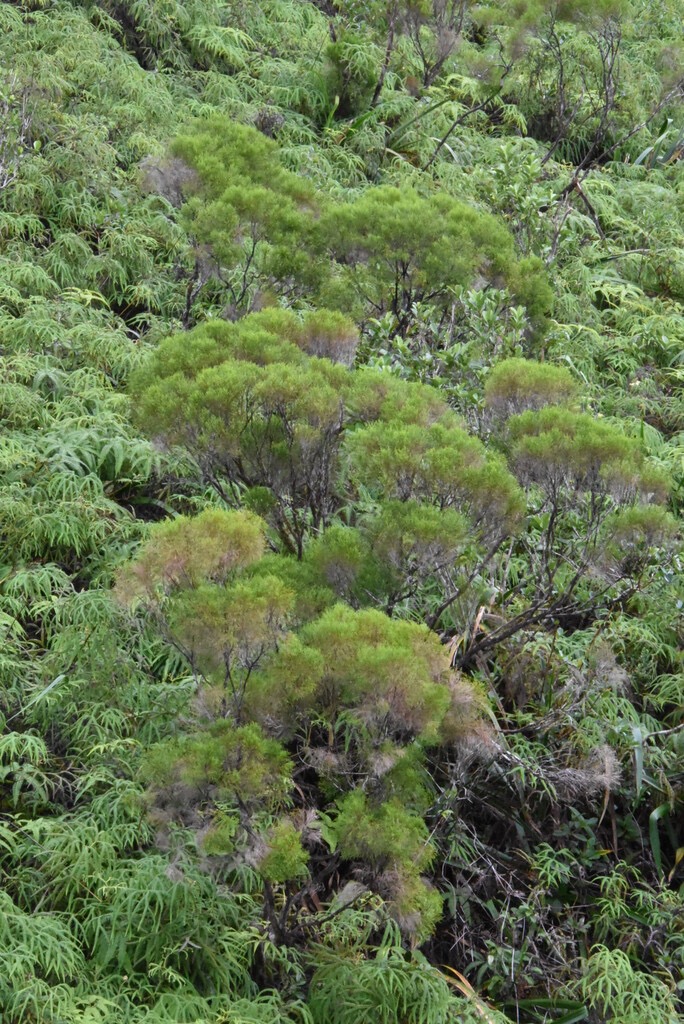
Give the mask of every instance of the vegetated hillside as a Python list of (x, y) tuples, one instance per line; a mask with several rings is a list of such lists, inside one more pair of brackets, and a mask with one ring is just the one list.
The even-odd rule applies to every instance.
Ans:
[(670, 1024), (684, 1019), (684, 761), (681, 514), (684, 492), (684, 65), (678, 1), (256, 0), (38, 2), (0, 5), (0, 410), (0, 628), (0, 1017), (9, 1024), (286, 1024), (445, 1024), (455, 1022)]

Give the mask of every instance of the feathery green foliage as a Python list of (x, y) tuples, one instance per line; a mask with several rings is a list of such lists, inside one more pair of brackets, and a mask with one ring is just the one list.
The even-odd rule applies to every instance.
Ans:
[(238, 1024), (622, 1021), (626, 1024), (682, 1020), (683, 908), (682, 588), (684, 261), (681, 10), (675, 0), (484, 2), (457, 0), (217, 0), (213, 2), (31, 0), (0, 3), (0, 802), (0, 1017), (9, 1024)]

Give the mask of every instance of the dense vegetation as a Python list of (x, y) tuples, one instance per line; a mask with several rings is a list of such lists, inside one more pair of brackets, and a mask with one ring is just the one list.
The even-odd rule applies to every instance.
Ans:
[(0, 630), (0, 1017), (9, 1024), (446, 1024), (452, 1022), (671, 1024), (684, 1020), (684, 676), (682, 672), (684, 441), (684, 67), (679, 0), (188, 0), (31, 0), (0, 4), (0, 414)]

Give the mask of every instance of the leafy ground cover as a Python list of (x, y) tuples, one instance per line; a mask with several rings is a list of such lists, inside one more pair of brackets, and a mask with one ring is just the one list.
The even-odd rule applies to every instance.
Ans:
[(471, 3), (466, 0), (274, 0), (206, 3), (37, 0), (0, 4), (0, 630), (0, 1016), (10, 1024), (375, 1024), (474, 1022), (670, 1024), (684, 1019), (684, 762), (681, 515), (684, 498), (684, 91), (680, 4), (627, 0)]

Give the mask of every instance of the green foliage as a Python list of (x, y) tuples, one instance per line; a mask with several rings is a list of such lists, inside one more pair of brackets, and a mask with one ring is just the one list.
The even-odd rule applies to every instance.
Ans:
[[(230, 317), (273, 301), (274, 295), (292, 304), (309, 290), (324, 307), (340, 308), (360, 318), (392, 311), (405, 331), (415, 302), (429, 302), (441, 308), (448, 304), (455, 288), (470, 284), (478, 275), (485, 281), (511, 281), (514, 293), (530, 305), (532, 317), (543, 318), (551, 303), (542, 263), (531, 258), (517, 264), (512, 238), (497, 219), (443, 193), (425, 197), (415, 190), (384, 185), (368, 189), (352, 201), (322, 204), (304, 181), (282, 167), (275, 144), (253, 129), (216, 120), (198, 124), (193, 134), (176, 139), (172, 152), (176, 161), (159, 170), (157, 188), (169, 190), (179, 180), (192, 196), (184, 207), (183, 221), (198, 244), (194, 273), (188, 286), (187, 320), (200, 289), (212, 280), (228, 296)], [(164, 184), (164, 177), (174, 179), (173, 184)]]
[(369, 807), (365, 795), (356, 790), (341, 801), (335, 824), (336, 845), (345, 859), (367, 861), (375, 871), (387, 868), (406, 868), (419, 870), (428, 866), (434, 855), (434, 850), (430, 847), (427, 829), (420, 818), (407, 812), (396, 803), (388, 802), (375, 809)]
[(302, 847), (299, 833), (289, 821), (280, 821), (269, 833), (267, 839), (268, 848), (266, 853), (259, 863), (259, 870), (266, 881), (274, 883), (281, 883), (299, 878), (308, 874), (307, 868), (308, 854)]
[(155, 4), (150, 7), (132, 2), (121, 4), (105, 3), (93, 9), (93, 17), (106, 25), (110, 24), (143, 67), (149, 70), (159, 70), (165, 67), (184, 69), (194, 64), (203, 69), (218, 64), (231, 71), (244, 68), (252, 43), (248, 36), (226, 23), (227, 8), (220, 1), (209, 6), (188, 7), (180, 4)]
[[(332, 490), (343, 417), (342, 396), (347, 387), (347, 370), (326, 360), (303, 357), (293, 342), (280, 343), (275, 332), (285, 323), (296, 333), (300, 325), (294, 315), (277, 317), (266, 312), (247, 319), (238, 328), (221, 331), (220, 325), (195, 331), (191, 344), (202, 353), (197, 366), (192, 366), (186, 338), (182, 357), (186, 372), (177, 369), (179, 344), (173, 338), (138, 381), (136, 400), (138, 421), (170, 443), (186, 445), (193, 453), (205, 475), (224, 500), (236, 502), (243, 488), (249, 488), (254, 499), (265, 490), (270, 493), (272, 519), (287, 549), (301, 553), (305, 534), (310, 525), (316, 528), (325, 523), (334, 504)], [(269, 329), (260, 335), (280, 358), (263, 366), (250, 358), (251, 328), (263, 323)], [(233, 357), (228, 345), (219, 350), (217, 343), (222, 334), (229, 340), (237, 334), (237, 358)], [(310, 319), (304, 323), (304, 331), (314, 331), (316, 322)]]
[[(252, 724), (236, 729), (229, 722), (217, 721), (204, 733), (167, 742), (151, 748), (141, 767), (142, 775), (170, 808), (180, 796), (181, 803), (177, 809), (181, 819), (198, 811), (193, 805), (210, 799), (217, 804), (240, 802), (247, 805), (265, 803), (276, 808), (286, 802), (291, 786), (291, 766), (280, 744), (263, 736), (257, 726)], [(180, 794), (176, 782), (187, 788), (187, 792)]]
[(367, 111), (372, 101), (377, 81), (377, 53), (371, 48), (365, 45), (361, 35), (350, 28), (346, 28), (326, 49), (326, 61), (323, 73), (329, 105), (326, 120), (354, 117)]
[(638, 1024), (655, 1019), (665, 1022), (676, 1021), (678, 1017), (671, 995), (666, 985), (659, 979), (634, 970), (626, 954), (620, 950), (611, 950), (604, 946), (596, 946), (587, 960), (585, 973), (577, 988), (592, 1007), (600, 1013), (607, 1013), (614, 1019), (624, 1021), (628, 1024)]
[[(345, 427), (352, 418), (379, 421), (355, 427), (345, 444), (351, 486), (370, 483), (388, 498), (423, 500), (444, 509), (454, 505), (462, 507), (476, 525), (503, 532), (510, 530), (519, 516), (521, 498), (512, 478), (496, 459), (488, 459), (481, 444), (456, 425), (457, 420), (433, 394), (414, 385), (393, 386), (393, 394), (386, 394), (382, 377), (366, 374), (359, 385), (348, 371), (323, 359), (302, 357), (290, 341), (277, 341), (276, 329), (289, 328), (290, 336), (300, 328), (293, 314), (266, 312), (248, 317), (237, 326), (210, 325), (196, 329), (180, 351), (179, 338), (167, 341), (137, 379), (134, 396), (139, 422), (171, 444), (183, 443), (195, 456), (207, 480), (226, 501), (237, 502), (245, 487), (248, 501), (265, 514), (277, 530), (285, 549), (302, 556), (306, 534), (327, 525), (343, 500), (340, 452)], [(260, 366), (248, 350), (257, 323), (269, 329), (259, 336), (266, 349), (283, 357)], [(197, 364), (191, 365), (191, 351), (197, 350)], [(304, 330), (311, 330), (312, 318), (304, 320)], [(444, 530), (454, 525), (445, 519)], [(229, 342), (219, 349), (219, 339)]]
[[(200, 247), (197, 251), (194, 276), (189, 284), (187, 314), (198, 290), (210, 276), (220, 280), (225, 272), (229, 276), (224, 286), (234, 314), (253, 307), (260, 301), (258, 289), (278, 287), (290, 292), (292, 280), (310, 281), (315, 273), (300, 246), (309, 229), (314, 198), (310, 187), (297, 176), (282, 167), (274, 143), (252, 128), (215, 119), (209, 122), (200, 122), (193, 134), (177, 138), (172, 155), (193, 170), (195, 176), (187, 175), (194, 196), (184, 209), (183, 220), (192, 238), (211, 255), (212, 262), (207, 266)], [(172, 164), (170, 174), (178, 173)]]
[(684, 476), (681, 12), (676, 0), (562, 3), (212, 1), (0, 3), (0, 529), (0, 1016), (10, 1024), (120, 1024), (506, 1021), (679, 1021), (682, 1016), (682, 507)]
[(667, 492), (667, 480), (664, 475), (648, 466), (638, 443), (611, 424), (597, 421), (588, 414), (580, 414), (554, 407), (548, 407), (539, 411), (528, 411), (510, 419), (508, 426), (512, 442), (512, 458), (520, 475), (553, 491), (563, 484), (571, 484), (577, 491), (585, 489), (598, 494), (609, 491), (627, 501), (637, 495), (662, 500)]
[(365, 727), (380, 738), (407, 730), (434, 742), (450, 700), (447, 679), (448, 661), (438, 641), (425, 628), (412, 623), (395, 621), (373, 610), (355, 612), (341, 604), (329, 610), (318, 620), (305, 627), (301, 634), (304, 644), (320, 654), (321, 676), (318, 691), (321, 710), (333, 724), (347, 708), (358, 709)]
[(511, 237), (495, 219), (445, 195), (437, 195), (426, 198), (416, 192), (385, 186), (366, 190), (355, 202), (338, 206), (323, 217), (319, 229), (322, 240), (337, 265), (332, 282), (323, 290), (323, 297), (344, 295), (339, 286), (362, 297), (361, 314), (369, 302), (374, 317), (390, 310), (398, 319), (400, 327), (406, 327), (414, 303), (429, 302), (439, 307), (448, 304), (454, 289), (471, 283), (478, 273), (490, 280), (505, 279), (514, 265), (514, 251)]
[(392, 1024), (399, 1020), (407, 1020), (413, 1024), (442, 1023), (454, 1008), (447, 984), (419, 957), (409, 959), (398, 947), (388, 944), (381, 947), (374, 958), (367, 959), (321, 956), (312, 981), (311, 1007), (314, 1021), (319, 1022), (329, 1021), (333, 1024), (350, 1024), (354, 1021), (371, 1018), (386, 1024)]
[(367, 486), (378, 486), (391, 497), (401, 501), (422, 500), (442, 508), (461, 507), (469, 512), (475, 524), (507, 532), (515, 525), (521, 509), (520, 494), (513, 479), (502, 464), (493, 458), (486, 458), (483, 446), (459, 427), (437, 424), (427, 428), (414, 424), (392, 422), (375, 424), (353, 433), (347, 445), (355, 478)]
[(338, 595), (356, 607), (379, 601), (384, 602), (386, 610), (391, 611), (401, 603), (412, 610), (427, 599), (425, 592), (439, 574), (453, 573), (465, 562), (476, 556), (469, 541), (467, 519), (452, 509), (441, 509), (429, 504), (409, 500), (384, 502), (373, 513), (360, 517), (360, 528), (333, 525), (308, 547), (305, 557)]
[(264, 552), (263, 528), (258, 518), (247, 512), (226, 512), (216, 509), (207, 509), (193, 519), (179, 517), (153, 527), (149, 539), (141, 551), (133, 569), (122, 577), (120, 591), (122, 598), (146, 599), (153, 602), (158, 595), (207, 583), (224, 583), (231, 575), (258, 560)]
[(485, 387), (485, 398), (487, 405), (498, 413), (507, 416), (521, 413), (527, 409), (537, 410), (548, 405), (565, 405), (571, 403), (577, 393), (577, 386), (570, 373), (565, 367), (558, 367), (517, 358), (510, 358), (502, 361), (495, 365), (488, 377)]
[[(302, 628), (298, 635), (289, 632), (287, 617), (294, 607), (294, 595), (277, 576), (258, 573), (207, 584), (201, 579), (225, 571), (237, 536), (261, 539), (256, 524), (242, 513), (205, 512), (193, 522), (178, 520), (155, 528), (155, 538), (123, 579), (164, 579), (174, 587), (164, 604), (148, 586), (153, 606), (198, 678), (201, 731), (155, 745), (142, 759), (141, 776), (146, 782), (154, 820), (165, 829), (175, 822), (196, 830), (205, 852), (223, 856), (235, 854), (245, 842), (266, 845), (258, 857), (258, 869), (266, 884), (283, 884), (305, 876), (309, 855), (293, 822), (281, 819), (259, 838), (243, 816), (277, 812), (289, 799), (293, 767), (279, 743), (266, 737), (257, 724), (241, 724), (250, 716), (279, 735), (328, 730), (328, 746), (299, 752), (320, 774), (322, 792), (331, 785), (351, 791), (341, 804), (326, 839), (345, 859), (363, 862), (375, 887), (386, 888), (392, 910), (405, 932), (428, 938), (441, 916), (441, 898), (420, 875), (434, 855), (421, 813), (404, 813), (396, 796), (400, 794), (424, 812), (428, 801), (415, 759), (401, 746), (414, 737), (433, 747), (443, 738), (453, 741), (481, 727), (483, 701), (474, 686), (451, 684), (448, 656), (436, 636), (423, 626), (390, 618), (375, 610), (356, 611), (339, 604)], [(366, 808), (366, 795), (352, 785), (354, 777), (371, 779), (378, 793), (385, 791), (390, 799), (375, 811)], [(177, 559), (171, 559), (166, 546), (180, 539)], [(218, 547), (224, 559), (219, 564), (214, 553)], [(239, 828), (233, 811), (242, 811)], [(268, 913), (274, 913), (268, 889)], [(202, 538), (196, 548), (188, 541)]]

